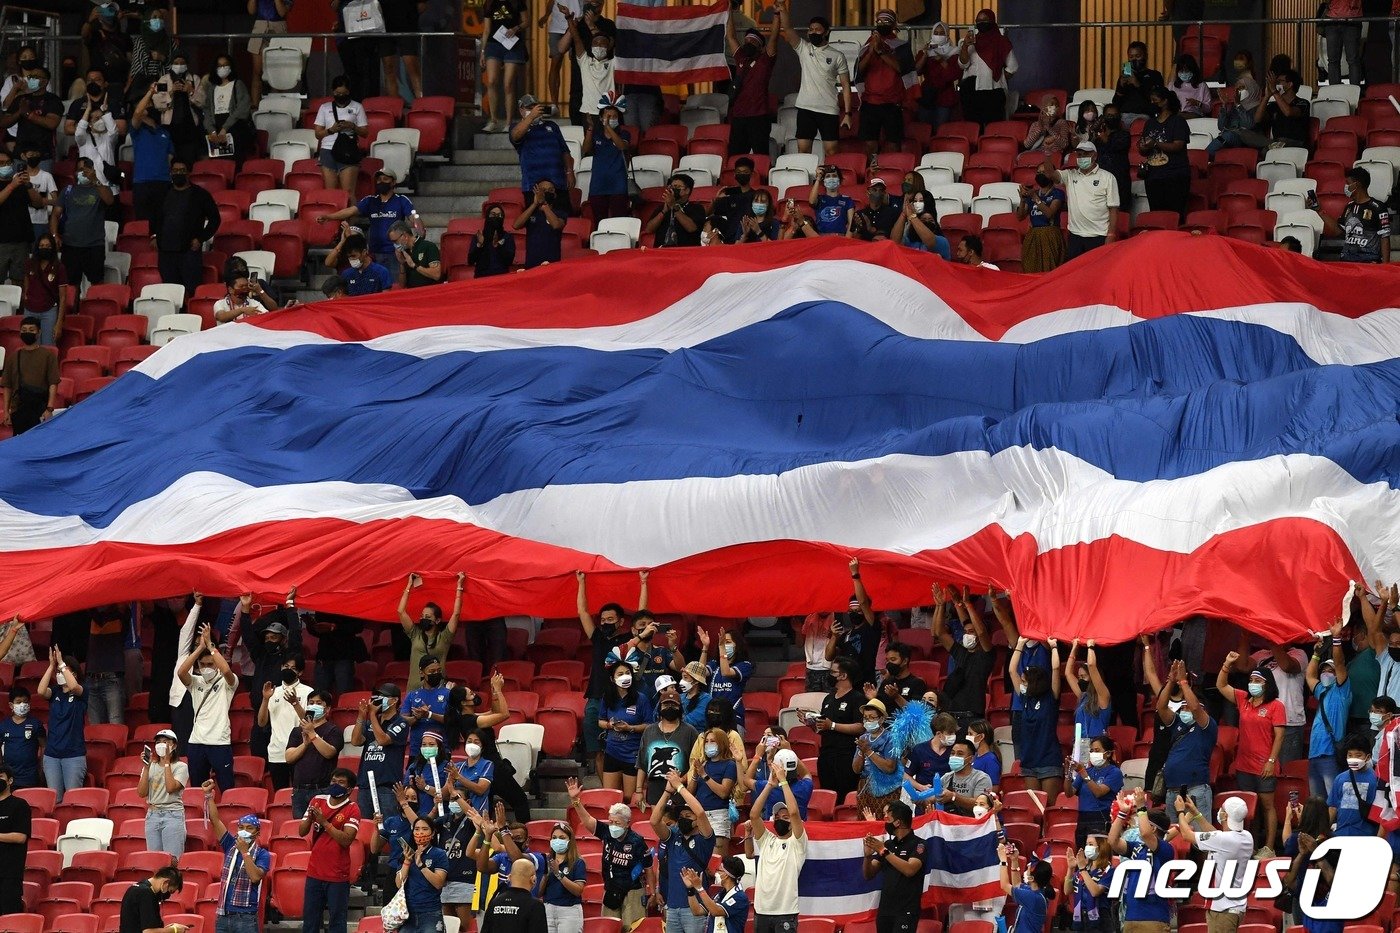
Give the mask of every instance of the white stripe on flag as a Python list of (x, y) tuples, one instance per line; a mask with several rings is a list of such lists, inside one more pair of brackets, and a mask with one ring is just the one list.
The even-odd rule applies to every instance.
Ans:
[(876, 890), (867, 894), (852, 896), (798, 896), (799, 914), (804, 916), (827, 917), (835, 917), (857, 915), (874, 910), (879, 906), (880, 892)]
[(935, 868), (929, 870), (926, 876), (925, 890), (931, 887), (958, 888), (970, 888), (999, 881), (1000, 875), (999, 866), (991, 866), (986, 868), (959, 873), (950, 872)]
[(729, 13), (725, 10), (692, 18), (668, 19), (651, 19), (634, 16), (618, 16), (615, 27), (619, 30), (633, 30), (653, 35), (669, 35), (703, 31), (716, 26), (723, 26), (727, 21)]
[(715, 52), (693, 57), (677, 59), (633, 58), (624, 58), (620, 57), (615, 60), (615, 71), (625, 71), (664, 74), (718, 67), (726, 69), (727, 63), (723, 52)]

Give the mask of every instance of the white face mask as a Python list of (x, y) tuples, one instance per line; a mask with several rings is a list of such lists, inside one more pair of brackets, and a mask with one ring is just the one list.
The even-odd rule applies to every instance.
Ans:
[(975, 805), (973, 808), (973, 814), (974, 818), (980, 818), (986, 815), (990, 811), (988, 807), (981, 805)]
[(1365, 766), (1366, 760), (1363, 758), (1358, 758), (1348, 757), (1347, 762), (1348, 768), (1353, 771), (1361, 770)]
[(633, 679), (631, 674), (622, 674), (615, 678), (615, 684), (619, 687), (625, 689), (630, 688)]
[(189, 66), (181, 64), (176, 64), (171, 66), (171, 73), (178, 76), (182, 76), (186, 74)]
[(1091, 861), (1097, 859), (1098, 851), (1097, 846), (1091, 845), (1086, 845), (1084, 849), (1085, 858)]
[(168, 753), (170, 749), (168, 743), (163, 742), (155, 744), (154, 749), (155, 755), (159, 758), (164, 758)]
[(477, 759), (481, 754), (482, 748), (479, 744), (473, 743), (467, 743), (465, 747), (466, 754), (469, 759)]
[(934, 35), (931, 40), (930, 47), (937, 50), (945, 49), (952, 43), (947, 35)]
[(687, 694), (693, 691), (695, 685), (692, 681), (682, 680), (679, 685), (679, 689), (682, 694)]
[(56, 681), (58, 685), (63, 686), (67, 685), (67, 679), (65, 675), (61, 672), (56, 675)]
[(358, 269), (362, 267), (362, 260), (355, 258), (351, 258), (348, 262), (350, 267), (354, 269)]
[(978, 639), (976, 635), (970, 632), (964, 634), (962, 637), (962, 644), (965, 649), (969, 651), (975, 650), (978, 644)]
[(31, 707), (29, 703), (17, 703), (13, 705), (13, 711), (16, 716), (23, 717), (27, 716), (29, 714)]
[(606, 59), (608, 52), (607, 46), (592, 46), (591, 53), (594, 59), (598, 60), (602, 60)]
[(224, 79), (228, 78), (231, 74), (231, 67), (227, 66), (219, 66), (217, 69), (217, 74), (219, 78)]
[(1105, 761), (1105, 754), (1101, 752), (1089, 752), (1089, 761), (1092, 767), (1102, 767)]

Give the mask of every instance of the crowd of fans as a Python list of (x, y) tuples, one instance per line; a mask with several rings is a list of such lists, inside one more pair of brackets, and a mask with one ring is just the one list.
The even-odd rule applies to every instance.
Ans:
[[(547, 621), (521, 653), (542, 661), (510, 660), (506, 619), (461, 621), (465, 576), (458, 574), (452, 612), (414, 595), (423, 580), (409, 576), (393, 627), (299, 608), (295, 588), (282, 605), (193, 597), (67, 614), (35, 628), (15, 619), (0, 634), (0, 657), (18, 666), (0, 736), (0, 914), (45, 913), (35, 853), (52, 846), (38, 826), (51, 813), (76, 837), (79, 814), (107, 823), (106, 838), (150, 876), (82, 903), (118, 931), (165, 929), (160, 902), (177, 895), (188, 912), (210, 907), (220, 933), (260, 929), (268, 910), (303, 919), (303, 930), (345, 931), (351, 884), (379, 898), (385, 923), (427, 933), (454, 916), (465, 930), (583, 931), (585, 917), (614, 917), (628, 930), (656, 915), (668, 933), (726, 930), (800, 930), (799, 884), (812, 820), (865, 820), (884, 827), (864, 837), (863, 874), (878, 886), (878, 930), (975, 920), (1039, 933), (1051, 919), (1081, 930), (1167, 931), (1171, 920), (1233, 930), (1243, 922), (1329, 931), (1344, 927), (1238, 885), (1249, 862), (1283, 859), (1288, 894), (1299, 892), (1314, 848), (1326, 838), (1381, 834), (1370, 808), (1390, 795), (1374, 767), (1385, 732), (1400, 722), (1400, 629), (1396, 586), (1355, 593), (1347, 612), (1306, 644), (1254, 646), (1246, 633), (1223, 655), (1224, 620), (1188, 619), (1164, 633), (1109, 647), (1022, 636), (1010, 594), (934, 585), (929, 606), (876, 613), (855, 559), (847, 608), (764, 623), (790, 628), (803, 653), (773, 692), (756, 690), (745, 622), (653, 615), (643, 571), (636, 610), (590, 602), (585, 574), (578, 573), (578, 620)], [(935, 909), (921, 903), (933, 851), (915, 824), (931, 810), (992, 822), (1000, 839), (1001, 895)], [(583, 765), (566, 783), (570, 808), (561, 820), (532, 820), (531, 775), (518, 772), (501, 747), (527, 698), (566, 724), (553, 744)], [(1174, 903), (1154, 887), (1113, 886), (1113, 874), (1144, 862), (1154, 874), (1175, 858), (1225, 862), (1230, 884), (1220, 898)], [(1318, 861), (1321, 878), (1309, 904), (1325, 904), (1337, 856)], [(116, 759), (101, 750), (121, 724), (140, 721)], [(73, 804), (91, 785), (123, 788), (99, 805)], [(1391, 892), (1366, 922), (1391, 923)], [(116, 813), (145, 815), (112, 837)], [(203, 880), (198, 898), (181, 896), (193, 872)], [(68, 884), (67, 861), (43, 885)], [(85, 879), (95, 871), (78, 856), (71, 863)], [(211, 848), (223, 867), (196, 858)]]

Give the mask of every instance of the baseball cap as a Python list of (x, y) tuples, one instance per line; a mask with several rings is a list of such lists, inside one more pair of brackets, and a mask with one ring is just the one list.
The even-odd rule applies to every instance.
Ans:
[(1239, 797), (1232, 796), (1225, 798), (1220, 809), (1225, 813), (1228, 827), (1233, 830), (1239, 830), (1243, 829), (1248, 810), (1247, 804)]
[(676, 686), (676, 682), (675, 678), (669, 675), (662, 675), (657, 677), (654, 686), (655, 692), (659, 693), (663, 690)]
[(163, 729), (156, 733), (155, 738), (159, 739), (166, 738), (178, 741), (178, 737), (174, 731), (170, 729)]
[(535, 106), (539, 103), (538, 99), (532, 94), (525, 94), (520, 97), (518, 101), (518, 109), (528, 109)]
[(381, 168), (375, 172), (375, 176), (384, 176), (396, 182), (399, 180), (397, 175), (393, 170), (386, 168)]
[(744, 37), (746, 41), (750, 37), (756, 37), (761, 43), (766, 41), (764, 34), (756, 28), (749, 28), (745, 30)]
[(288, 631), (285, 625), (279, 622), (274, 622), (267, 627), (264, 631), (265, 634), (271, 634), (285, 636), (287, 635)]
[(1093, 143), (1086, 140), (1079, 143), (1076, 147), (1076, 151), (1083, 151), (1096, 153), (1097, 151), (1096, 147)]
[(870, 179), (867, 187), (872, 188), (877, 186), (882, 188), (886, 187), (886, 183), (884, 179), (878, 176), (875, 176)]
[(780, 766), (786, 770), (795, 770), (799, 760), (797, 755), (792, 749), (779, 749), (774, 755), (773, 762), (774, 766)]

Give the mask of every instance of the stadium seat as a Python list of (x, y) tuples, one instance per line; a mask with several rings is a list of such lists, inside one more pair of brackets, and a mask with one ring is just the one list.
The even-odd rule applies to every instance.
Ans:
[(22, 913), (20, 914), (10, 914), (5, 917), (5, 927), (8, 933), (46, 933), (47, 929), (48, 919), (44, 914)]
[(115, 852), (104, 850), (91, 850), (74, 852), (71, 860), (62, 873), (62, 880), (84, 882), (91, 884), (94, 890), (100, 889), (106, 883), (113, 880), (121, 857)]

